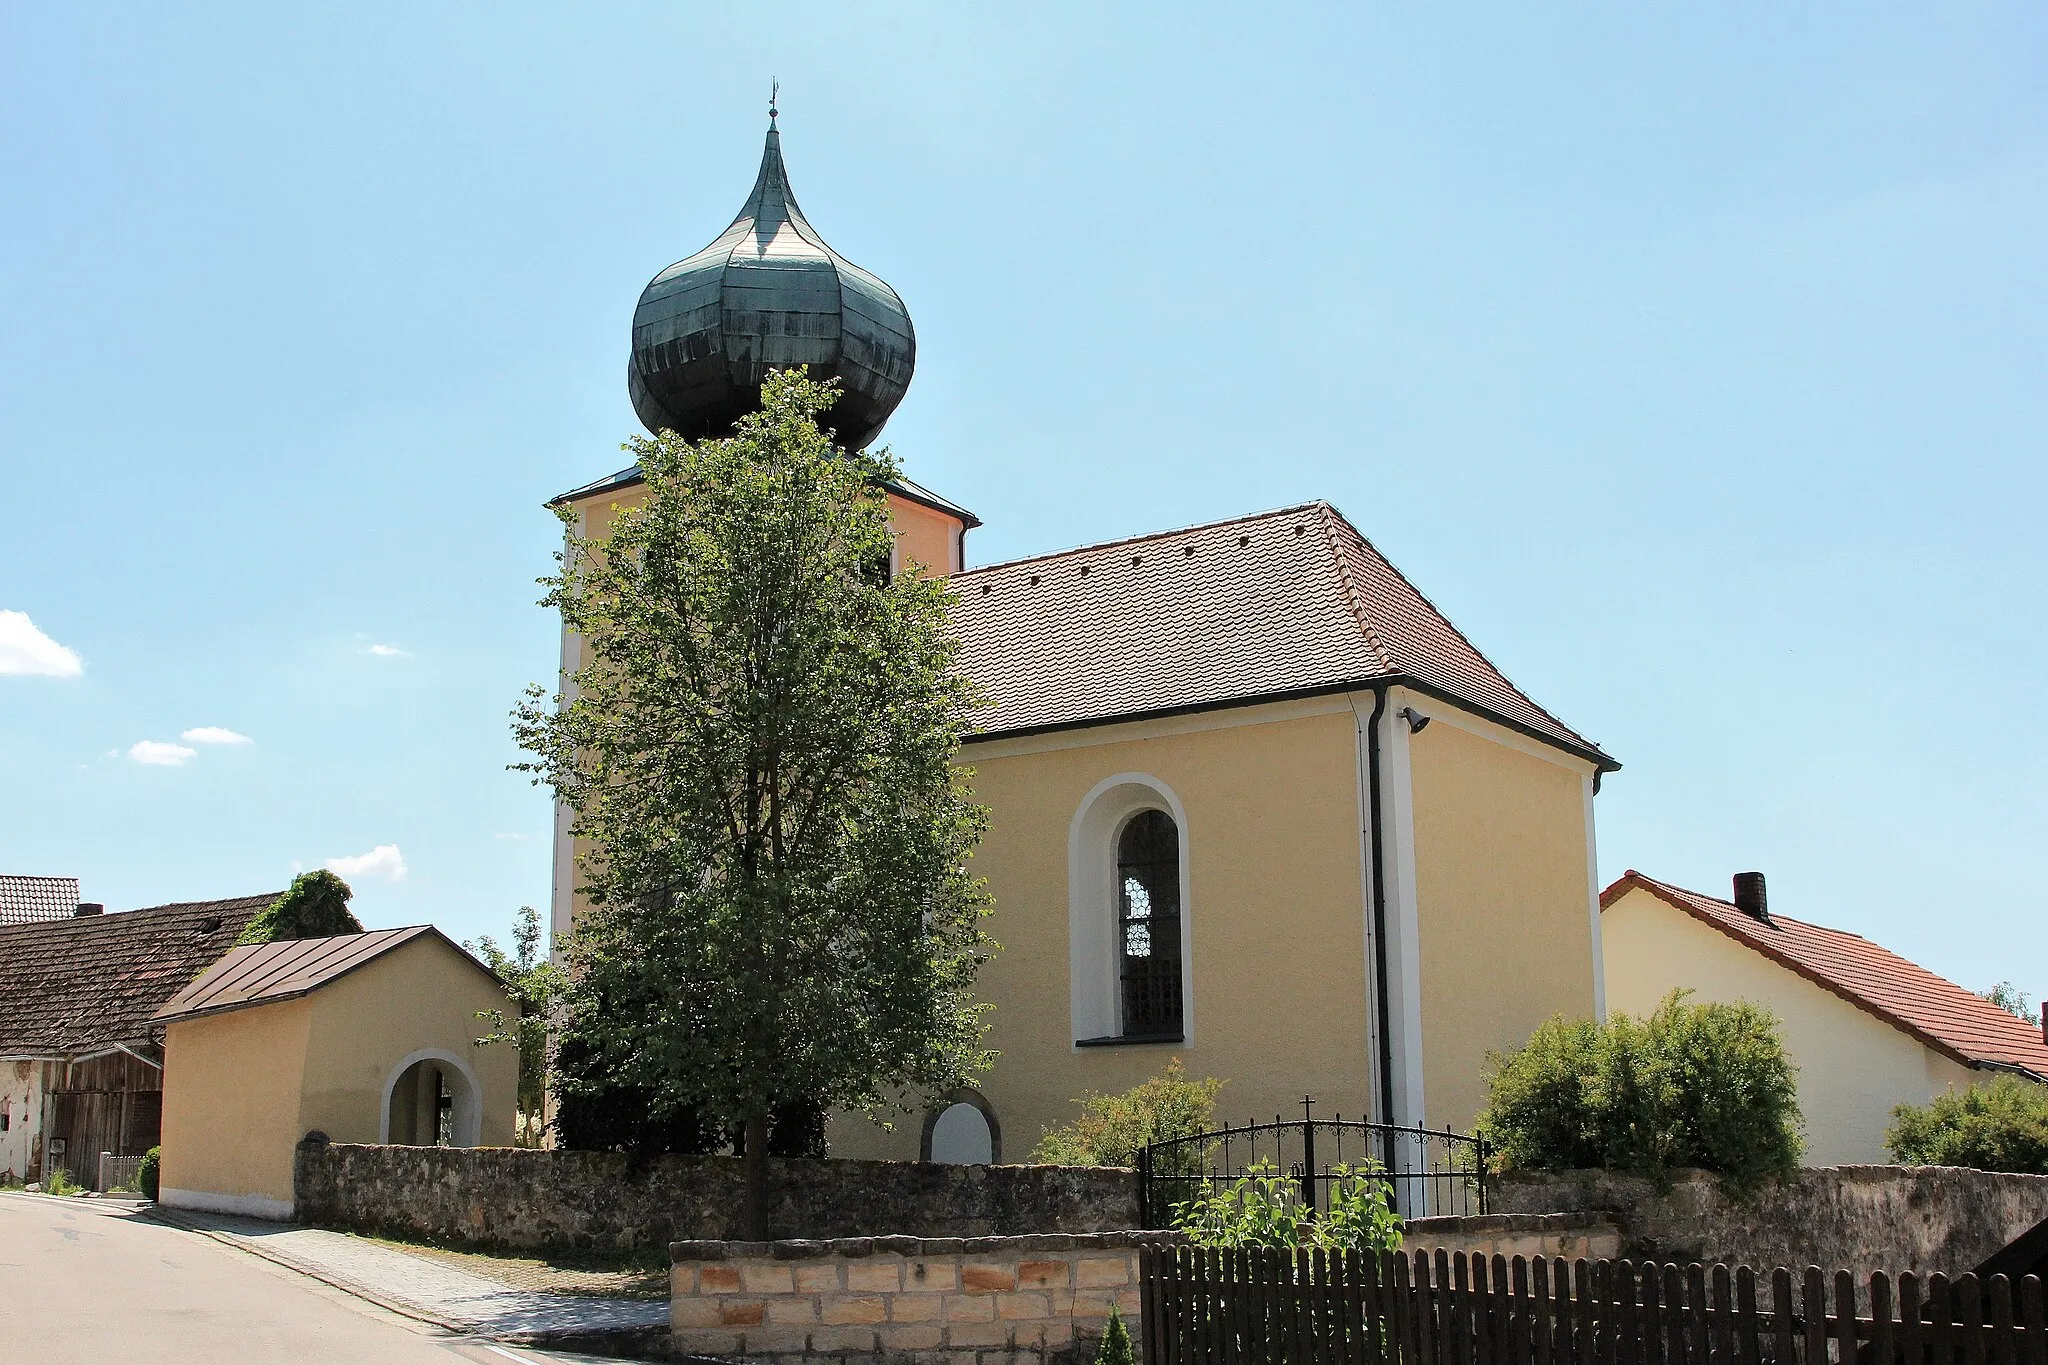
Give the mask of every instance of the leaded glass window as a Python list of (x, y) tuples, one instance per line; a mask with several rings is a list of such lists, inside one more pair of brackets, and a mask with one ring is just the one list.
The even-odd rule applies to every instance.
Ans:
[(1118, 839), (1117, 858), (1119, 890), (1118, 937), (1122, 1035), (1175, 1035), (1183, 1032), (1181, 988), (1179, 838), (1175, 822), (1163, 811), (1140, 812), (1125, 825)]

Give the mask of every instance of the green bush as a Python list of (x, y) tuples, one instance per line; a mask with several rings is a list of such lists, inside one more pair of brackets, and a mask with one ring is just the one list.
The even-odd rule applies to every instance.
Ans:
[(1133, 1345), (1127, 1328), (1116, 1306), (1112, 1304), (1109, 1319), (1095, 1365), (1135, 1365)]
[(1691, 1167), (1716, 1172), (1741, 1187), (1793, 1171), (1803, 1148), (1793, 1066), (1785, 1054), (1776, 1017), (1755, 1004), (1692, 1004), (1680, 990), (1666, 997), (1647, 1020), (1616, 1014), (1603, 1024), (1558, 1017), (1541, 1026), (1520, 1051), (1491, 1057), (1487, 1103), (1478, 1127), (1492, 1146), (1497, 1169), (1613, 1169), (1667, 1180), (1671, 1171)]
[(1893, 1159), (1903, 1164), (1969, 1167), (1995, 1171), (2048, 1174), (2048, 1088), (2003, 1074), (1986, 1084), (1938, 1096), (1925, 1106), (1899, 1105), (1893, 1112), (1894, 1121), (1885, 1138)]
[(323, 869), (298, 875), (284, 894), (254, 917), (238, 940), (237, 946), (361, 933), (364, 928), (347, 907), (353, 893), (345, 881), (331, 871)]
[(1377, 1163), (1333, 1168), (1327, 1211), (1315, 1215), (1301, 1202), (1297, 1180), (1281, 1178), (1271, 1162), (1261, 1160), (1229, 1184), (1213, 1186), (1175, 1208), (1175, 1225), (1198, 1246), (1225, 1248), (1256, 1247), (1375, 1251), (1397, 1250), (1401, 1244), (1404, 1222), (1391, 1206), (1391, 1188)]
[(160, 1147), (153, 1147), (144, 1154), (138, 1169), (137, 1187), (144, 1196), (153, 1201), (157, 1200), (160, 1181)]
[[(1211, 1127), (1222, 1080), (1211, 1078), (1195, 1081), (1186, 1078), (1180, 1059), (1175, 1056), (1162, 1074), (1118, 1095), (1091, 1094), (1078, 1101), (1083, 1113), (1073, 1124), (1046, 1130), (1029, 1156), (1032, 1163), (1083, 1166), (1134, 1166), (1139, 1150), (1158, 1141), (1197, 1134)], [(1197, 1143), (1182, 1150), (1192, 1174), (1205, 1166)]]

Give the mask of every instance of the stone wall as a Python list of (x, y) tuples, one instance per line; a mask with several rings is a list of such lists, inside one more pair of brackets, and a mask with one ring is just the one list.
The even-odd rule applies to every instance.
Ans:
[(1934, 1167), (1844, 1166), (1808, 1169), (1744, 1196), (1731, 1194), (1706, 1172), (1685, 1172), (1664, 1192), (1646, 1179), (1601, 1171), (1512, 1174), (1489, 1184), (1489, 1208), (1503, 1213), (1609, 1212), (1619, 1226), (1623, 1256), (1663, 1260), (1744, 1263), (1761, 1268), (1818, 1266), (1863, 1271), (1941, 1271), (1953, 1276), (1973, 1269), (2013, 1238), (2048, 1217), (2048, 1177)]
[[(614, 1154), (498, 1148), (458, 1149), (304, 1142), (295, 1156), (296, 1218), (312, 1225), (509, 1249), (624, 1249), (739, 1236), (743, 1191), (741, 1163), (733, 1157), (658, 1157), (639, 1166)], [(769, 1231), (782, 1237), (841, 1238), (885, 1233), (938, 1237), (1095, 1232), (1133, 1228), (1138, 1220), (1137, 1176), (1128, 1170), (1035, 1166), (960, 1166), (913, 1162), (771, 1159)]]
[(1404, 1229), (1401, 1249), (1406, 1253), (1443, 1251), (1447, 1253), (1598, 1260), (1620, 1255), (1621, 1235), (1613, 1216), (1602, 1213), (1550, 1213), (1428, 1217), (1408, 1220)]
[(1141, 1245), (1172, 1240), (1166, 1233), (1107, 1233), (956, 1239), (885, 1237), (773, 1242), (678, 1242), (672, 1246), (672, 1351), (679, 1354), (790, 1362), (855, 1358), (921, 1365), (1080, 1365), (1093, 1359), (1112, 1307), (1120, 1311), (1136, 1342), (1140, 1321), (1138, 1256)]

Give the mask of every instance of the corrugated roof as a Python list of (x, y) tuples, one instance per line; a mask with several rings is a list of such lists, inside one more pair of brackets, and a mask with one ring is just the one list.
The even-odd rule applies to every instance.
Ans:
[(283, 941), (237, 948), (160, 1008), (154, 1018), (159, 1023), (302, 997), (400, 946), (424, 936), (437, 937), (489, 976), (491, 972), (429, 924), (322, 938)]
[(0, 876), (0, 925), (38, 922), (65, 918), (74, 914), (79, 903), (79, 880), (74, 877), (50, 877), (5, 874)]
[(1857, 935), (1793, 919), (1772, 911), (1768, 924), (1748, 915), (1730, 902), (1661, 882), (1630, 869), (1601, 894), (1603, 911), (1631, 889), (1638, 887), (1966, 1065), (2016, 1067), (2048, 1082), (2048, 1047), (2041, 1030), (1973, 993)]
[(965, 571), (952, 578), (961, 666), (990, 696), (979, 739), (1300, 695), (1334, 692), (1388, 679), (1412, 683), (1612, 770), (1620, 765), (1516, 687), (1331, 505), (1320, 501), (1251, 516)]
[(231, 948), (252, 918), (282, 893), (189, 903), (30, 924), (0, 926), (0, 1055), (61, 1057), (147, 1043), (159, 1035), (151, 1017), (167, 1001)]

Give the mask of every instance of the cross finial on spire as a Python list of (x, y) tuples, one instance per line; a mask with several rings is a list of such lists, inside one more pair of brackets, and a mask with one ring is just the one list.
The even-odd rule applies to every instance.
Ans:
[(773, 79), (771, 83), (771, 96), (769, 112), (772, 125), (778, 114), (777, 105), (779, 94), (779, 79)]

